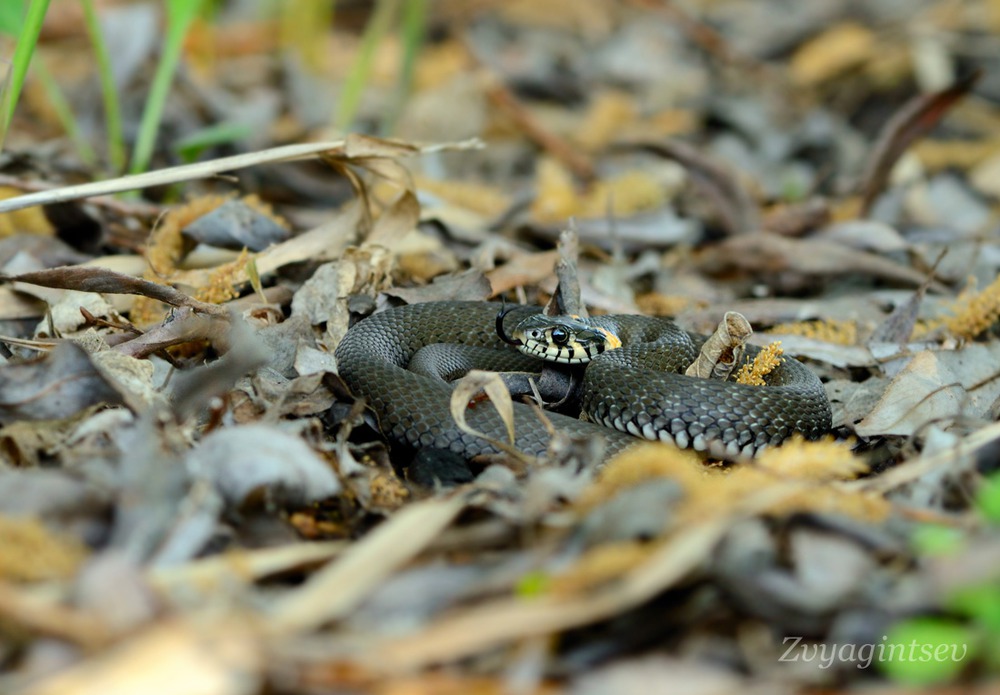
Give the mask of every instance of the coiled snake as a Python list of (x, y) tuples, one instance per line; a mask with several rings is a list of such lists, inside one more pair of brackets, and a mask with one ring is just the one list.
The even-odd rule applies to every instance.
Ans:
[[(830, 405), (819, 378), (790, 357), (766, 377), (766, 386), (750, 386), (728, 381), (694, 378), (681, 373), (695, 358), (705, 337), (684, 331), (669, 320), (627, 315), (586, 318), (586, 324), (621, 341), (621, 347), (598, 354), (585, 368), (582, 409), (591, 422), (547, 412), (554, 427), (573, 435), (603, 435), (609, 455), (622, 451), (641, 437), (722, 455), (753, 455), (764, 447), (776, 445), (796, 431), (813, 439), (831, 428)], [(421, 349), (437, 345), (458, 346), (442, 370), (452, 376), (474, 367), (498, 371), (539, 370), (539, 361), (507, 345), (498, 336), (496, 326), (500, 303), (450, 301), (419, 304), (390, 309), (358, 322), (348, 331), (335, 352), (339, 374), (355, 395), (364, 397), (378, 416), (383, 433), (391, 440), (416, 448), (441, 448), (469, 457), (497, 452), (488, 442), (459, 430), (450, 414), (451, 387), (418, 364), (408, 370), (412, 359), (421, 364)], [(543, 455), (552, 435), (528, 405), (515, 404), (515, 446), (529, 455)], [(468, 413), (468, 424), (498, 441), (506, 441), (506, 428), (492, 408), (479, 406)], [(541, 310), (533, 306), (510, 309), (505, 325), (517, 326)], [(747, 345), (749, 359), (759, 350)], [(514, 328), (514, 336), (522, 335), (525, 329)]]

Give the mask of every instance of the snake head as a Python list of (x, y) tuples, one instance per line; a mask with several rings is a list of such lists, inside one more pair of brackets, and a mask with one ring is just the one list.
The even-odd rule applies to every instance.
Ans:
[(621, 347), (621, 340), (608, 330), (587, 323), (585, 319), (571, 316), (548, 316), (537, 314), (523, 319), (515, 328), (510, 338), (502, 330), (502, 315), (498, 316), (498, 332), (504, 341), (517, 346), (522, 353), (553, 362), (565, 364), (585, 364), (606, 350)]

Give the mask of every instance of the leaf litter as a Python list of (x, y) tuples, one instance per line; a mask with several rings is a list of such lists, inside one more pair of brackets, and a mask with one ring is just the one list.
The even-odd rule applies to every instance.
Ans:
[[(131, 176), (68, 176), (67, 151), (51, 147), (51, 116), (16, 119), (8, 144), (24, 154), (0, 165), (0, 690), (25, 693), (492, 692), (544, 693), (894, 691), (893, 681), (989, 692), (997, 685), (995, 605), (999, 574), (997, 486), (1000, 283), (996, 174), (1000, 121), (994, 57), (976, 48), (1000, 31), (993, 2), (874, 2), (860, 12), (849, 3), (537, 1), (435, 4), (395, 139), (332, 134), (318, 114), (346, 72), (344, 55), (307, 55), (305, 44), (277, 49), (260, 16), (222, 15), (189, 41), (173, 133), (262, 112), (252, 140), (198, 161)], [(499, 298), (572, 311), (658, 313), (720, 341), (694, 370), (707, 379), (735, 370), (745, 341), (764, 346), (771, 361), (799, 357), (823, 379), (834, 408), (834, 432), (817, 442), (795, 438), (753, 460), (720, 461), (650, 443), (605, 462), (600, 441), (557, 437), (541, 461), (510, 452), (480, 461), (396, 449), (380, 435), (377, 418), (339, 380), (334, 350), (353, 322), (399, 303)], [(915, 618), (941, 620), (972, 650), (951, 672), (928, 676), (865, 657)], [(391, 35), (379, 43), (357, 129), (386, 128), (400, 42)], [(460, 428), (471, 400), (513, 426), (504, 382), (474, 374), (456, 387), (452, 411)], [(358, 54), (357, 27), (338, 23), (321, 35)], [(65, 65), (79, 48), (54, 32), (42, 52)], [(235, 40), (238, 25), (259, 39), (249, 48)], [(140, 53), (130, 52), (130, 73), (148, 69)], [(927, 550), (932, 535), (946, 534), (945, 551)], [(143, 190), (143, 202), (113, 196)]]

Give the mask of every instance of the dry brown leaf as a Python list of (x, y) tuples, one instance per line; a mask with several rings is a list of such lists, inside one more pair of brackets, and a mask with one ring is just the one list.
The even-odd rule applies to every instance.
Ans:
[(852, 22), (845, 22), (831, 27), (798, 48), (792, 57), (789, 69), (793, 81), (802, 86), (817, 86), (856, 68), (876, 55), (878, 46), (877, 37), (870, 29)]
[(615, 139), (619, 137), (623, 129), (636, 119), (638, 111), (634, 98), (622, 91), (611, 90), (600, 93), (592, 97), (583, 121), (577, 129), (574, 138), (582, 147), (589, 151), (597, 151), (607, 146)]
[(534, 253), (525, 253), (514, 256), (508, 262), (486, 274), (492, 288), (492, 296), (499, 295), (517, 287), (536, 283), (551, 275), (553, 267), (559, 260), (559, 250), (552, 250)]

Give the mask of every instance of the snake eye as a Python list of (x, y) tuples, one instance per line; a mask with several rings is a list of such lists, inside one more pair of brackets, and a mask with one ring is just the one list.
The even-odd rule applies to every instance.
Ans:
[(563, 346), (567, 344), (569, 340), (569, 333), (564, 328), (556, 327), (551, 330), (550, 337), (553, 342), (558, 346)]

